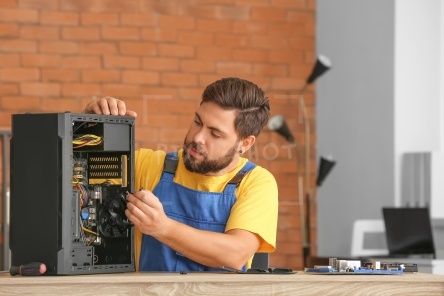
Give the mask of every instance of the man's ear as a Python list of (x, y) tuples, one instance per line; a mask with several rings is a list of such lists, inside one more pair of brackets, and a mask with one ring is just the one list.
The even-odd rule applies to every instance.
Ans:
[(256, 139), (255, 136), (251, 135), (241, 140), (239, 144), (239, 148), (238, 150), (240, 154), (242, 154), (249, 150), (253, 145), (254, 144)]

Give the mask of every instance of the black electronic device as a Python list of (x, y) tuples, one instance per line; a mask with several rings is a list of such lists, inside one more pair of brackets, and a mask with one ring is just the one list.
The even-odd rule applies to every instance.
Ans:
[(432, 230), (429, 212), (429, 208), (382, 208), (385, 226), (387, 242), (389, 253), (388, 257), (397, 258), (417, 257), (426, 258), (435, 258), (435, 250)]
[(10, 245), (12, 266), (20, 266), (35, 262), (40, 262), (46, 265), (45, 275), (61, 275), (129, 272), (134, 271), (133, 229), (125, 214), (126, 202), (125, 197), (127, 193), (134, 191), (134, 118), (126, 116), (113, 116), (89, 114), (65, 113), (17, 114), (12, 115), (11, 160), (10, 177), (11, 190), (10, 215)]

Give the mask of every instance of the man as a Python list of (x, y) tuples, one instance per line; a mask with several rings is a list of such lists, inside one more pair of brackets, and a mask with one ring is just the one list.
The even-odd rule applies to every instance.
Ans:
[[(136, 150), (135, 171), (135, 187), (143, 189), (127, 196), (127, 206), (126, 215), (136, 228), (135, 240), (136, 266), (139, 271), (195, 271), (218, 270), (222, 266), (245, 270), (249, 265), (255, 252), (271, 252), (275, 250), (278, 207), (278, 192), (275, 179), (267, 170), (250, 162), (241, 155), (249, 150), (267, 122), (270, 114), (269, 102), (261, 88), (251, 82), (237, 78), (224, 78), (207, 86), (203, 93), (201, 102), (185, 138), (183, 148), (176, 153), (168, 153), (146, 149)], [(137, 116), (136, 112), (127, 110), (124, 102), (111, 97), (92, 101), (85, 109), (85, 113)]]

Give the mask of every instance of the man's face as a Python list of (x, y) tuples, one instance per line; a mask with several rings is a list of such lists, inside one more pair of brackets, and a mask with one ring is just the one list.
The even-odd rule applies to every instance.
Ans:
[(234, 122), (236, 115), (235, 110), (225, 110), (221, 108), (216, 104), (211, 102), (202, 103), (197, 111), (184, 141), (184, 164), (189, 171), (207, 175), (221, 175), (234, 169), (237, 165), (239, 142), (234, 126)]

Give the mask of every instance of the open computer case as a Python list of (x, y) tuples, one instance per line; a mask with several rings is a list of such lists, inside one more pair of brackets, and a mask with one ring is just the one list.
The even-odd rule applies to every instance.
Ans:
[(10, 210), (10, 245), (12, 266), (18, 266), (32, 262), (40, 262), (46, 264), (48, 275), (60, 275), (129, 272), (134, 271), (133, 228), (125, 215), (126, 204), (125, 195), (134, 191), (134, 118), (126, 116), (115, 116), (66, 113), (28, 114), (12, 114), (11, 164), (10, 173), (11, 195)]

